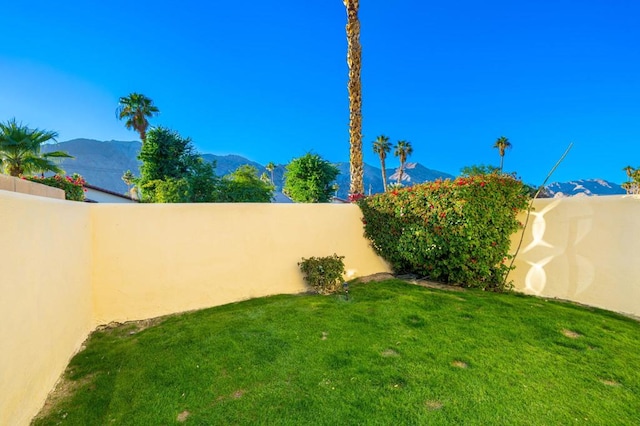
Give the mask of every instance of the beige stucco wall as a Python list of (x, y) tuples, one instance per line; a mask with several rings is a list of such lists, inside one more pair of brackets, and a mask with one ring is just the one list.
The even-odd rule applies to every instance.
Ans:
[(65, 198), (65, 194), (64, 190), (37, 183), (14, 177), (0, 174), (0, 190), (15, 192), (39, 196), (64, 200)]
[(570, 300), (589, 305), (640, 316), (640, 262), (637, 257), (640, 252), (640, 196), (607, 196), (603, 197), (579, 197), (559, 199), (541, 199), (534, 202), (534, 209), (524, 234), (525, 238), (515, 263), (516, 268), (511, 274), (516, 289), (525, 293)]
[(306, 290), (297, 263), (304, 257), (343, 254), (348, 276), (355, 277), (389, 270), (387, 266), (372, 250), (363, 236), (359, 208), (353, 205), (268, 204), (128, 205), (105, 205), (92, 205), (94, 267), (92, 273), (95, 318), (97, 323), (132, 320), (218, 305), (254, 297), (284, 293), (297, 293)]
[(0, 239), (1, 243), (0, 268), (0, 363), (0, 425), (26, 425), (42, 405), (48, 393), (93, 326), (92, 298), (90, 282), (91, 260), (90, 220), (87, 204), (37, 197), (0, 190)]
[[(297, 263), (303, 257), (343, 254), (349, 278), (388, 270), (387, 265), (373, 253), (364, 237), (357, 205), (250, 204), (146, 205), (88, 204), (29, 196), (0, 190), (0, 236), (2, 243), (0, 265), (0, 339), (4, 350), (0, 351), (0, 424), (23, 425), (35, 415), (68, 361), (94, 326), (102, 323), (141, 319), (278, 293), (295, 293), (306, 290)], [(511, 278), (519, 291), (550, 297), (557, 297), (640, 316), (640, 263), (636, 260), (640, 247), (640, 197), (598, 197), (537, 201)]]

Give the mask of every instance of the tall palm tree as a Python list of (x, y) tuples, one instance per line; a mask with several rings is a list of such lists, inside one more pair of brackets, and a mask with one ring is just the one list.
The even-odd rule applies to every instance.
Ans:
[(41, 147), (44, 143), (55, 140), (58, 135), (56, 132), (37, 129), (31, 129), (21, 123), (17, 123), (15, 118), (4, 123), (0, 123), (0, 163), (4, 172), (12, 176), (18, 176), (27, 173), (42, 173), (46, 172), (63, 173), (64, 171), (54, 162), (50, 159), (57, 158), (74, 158), (67, 153), (62, 151), (56, 151), (45, 153), (41, 153)]
[(146, 132), (149, 126), (148, 118), (159, 114), (159, 109), (154, 105), (152, 100), (142, 94), (136, 93), (132, 93), (127, 96), (119, 98), (119, 105), (116, 111), (118, 119), (122, 120), (126, 118), (125, 127), (130, 130), (133, 130), (139, 133), (141, 141), (144, 143), (146, 136)]
[(266, 170), (270, 172), (271, 180), (271, 184), (274, 185), (274, 171), (276, 167), (275, 163), (271, 162), (270, 162), (265, 166)]
[(628, 165), (621, 170), (625, 171), (629, 181), (630, 181), (632, 177), (635, 170), (632, 166)]
[(348, 85), (349, 99), (350, 121), (349, 129), (350, 137), (350, 194), (364, 194), (363, 173), (362, 140), (362, 112), (361, 67), (360, 23), (358, 18), (359, 0), (343, 0), (347, 14), (347, 20), (346, 31), (348, 47), (347, 52), (347, 61), (349, 69), (349, 80)]
[(504, 171), (503, 170), (503, 163), (505, 152), (505, 150), (512, 147), (512, 145), (508, 139), (507, 137), (501, 136), (496, 141), (493, 147), (498, 149), (501, 160), (500, 163), (500, 172)]
[(401, 184), (403, 176), (404, 170), (404, 166), (406, 162), (407, 157), (413, 153), (413, 149), (410, 142), (403, 140), (399, 140), (394, 148), (394, 156), (398, 157), (400, 161), (400, 166), (398, 180), (398, 184)]
[(381, 164), (383, 184), (383, 188), (386, 193), (387, 190), (387, 182), (385, 161), (387, 154), (391, 149), (391, 144), (388, 137), (384, 135), (380, 135), (373, 143), (373, 151), (379, 156)]

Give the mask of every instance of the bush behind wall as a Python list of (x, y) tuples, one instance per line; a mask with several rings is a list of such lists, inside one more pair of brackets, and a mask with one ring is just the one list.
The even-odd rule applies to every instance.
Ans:
[(489, 174), (425, 183), (361, 199), (357, 202), (362, 210), (365, 236), (370, 240), (375, 251), (390, 263), (396, 273), (413, 273), (436, 281), (491, 290), (504, 290), (510, 287), (504, 281), (509, 268), (506, 263), (510, 246), (510, 236), (522, 226), (517, 219), (518, 213), (526, 208), (529, 198), (521, 181), (509, 175), (499, 174)]

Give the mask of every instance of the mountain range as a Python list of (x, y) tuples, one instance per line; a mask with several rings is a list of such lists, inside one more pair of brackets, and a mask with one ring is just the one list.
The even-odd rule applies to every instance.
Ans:
[[(64, 142), (44, 145), (42, 151), (47, 152), (59, 150), (67, 152), (75, 158), (71, 159), (62, 159), (60, 164), (67, 174), (77, 173), (83, 176), (90, 185), (119, 193), (126, 193), (128, 188), (121, 178), (125, 171), (130, 170), (137, 176), (139, 172), (140, 162), (137, 158), (142, 143), (138, 141), (100, 141), (88, 139), (75, 139)], [(549, 184), (545, 189), (548, 195), (554, 197), (582, 195), (586, 196), (624, 194), (625, 190), (620, 185), (599, 179), (592, 179)], [(234, 171), (241, 165), (248, 164), (255, 167), (260, 174), (265, 173), (270, 174), (265, 166), (238, 155), (224, 155), (202, 154), (203, 159), (215, 163), (216, 174), (222, 176)], [(430, 169), (419, 163), (408, 163), (403, 180), (404, 185), (440, 179), (453, 179), (453, 175), (441, 171)], [(381, 169), (364, 163), (364, 181), (365, 194), (381, 193), (383, 189)], [(337, 197), (344, 199), (348, 198), (349, 180), (349, 162), (334, 163), (340, 173), (336, 180), (338, 188)], [(284, 182), (285, 165), (279, 164), (273, 171), (274, 183), (278, 192), (281, 193)], [(396, 169), (386, 169), (389, 182), (395, 182), (397, 178)], [(282, 194), (276, 194), (276, 200), (283, 200)]]

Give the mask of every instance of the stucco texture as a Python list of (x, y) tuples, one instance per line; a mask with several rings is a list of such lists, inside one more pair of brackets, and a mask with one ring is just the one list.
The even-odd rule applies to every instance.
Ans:
[(95, 205), (92, 210), (94, 263), (92, 273), (95, 314), (97, 323), (140, 319), (228, 303), (249, 298), (282, 293), (299, 293), (307, 290), (297, 264), (302, 257), (343, 255), (348, 278), (389, 271), (387, 264), (373, 252), (363, 234), (359, 209), (356, 205), (310, 204), (194, 204), (147, 205)]
[(28, 424), (32, 416), (40, 409), (46, 396), (73, 355), (93, 327), (92, 292), (90, 282), (92, 258), (91, 251), (89, 206), (78, 203), (0, 191), (0, 238), (3, 244), (0, 259), (0, 340), (2, 347), (0, 351), (0, 425), (17, 425)]
[[(0, 190), (0, 237), (3, 245), (0, 260), (0, 337), (0, 425), (24, 425), (36, 414), (69, 360), (95, 326), (113, 321), (124, 322), (224, 304), (264, 295), (305, 292), (306, 288), (297, 265), (302, 257), (344, 255), (348, 279), (390, 270), (386, 263), (375, 254), (363, 236), (360, 211), (356, 205), (304, 204), (184, 204), (163, 205), (89, 204), (33, 196)], [(556, 297), (640, 316), (640, 262), (636, 261), (640, 246), (640, 196), (536, 200), (511, 277), (518, 291), (549, 297)], [(518, 235), (513, 236), (513, 251), (517, 245)]]
[[(559, 199), (542, 199), (534, 201), (534, 208), (524, 233), (523, 242), (515, 263), (516, 268), (510, 275), (518, 291), (548, 297), (564, 299), (633, 315), (640, 316), (640, 264), (637, 257), (640, 252), (640, 196), (607, 196), (603, 197), (579, 197)], [(513, 243), (514, 249), (519, 236), (514, 236)], [(526, 221), (523, 214), (521, 220)]]

